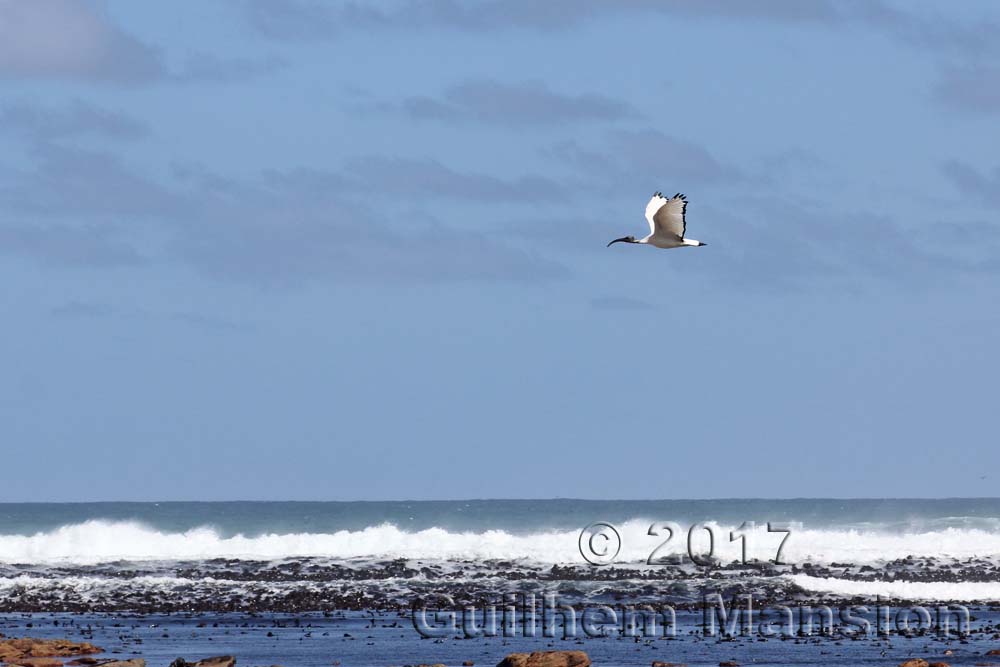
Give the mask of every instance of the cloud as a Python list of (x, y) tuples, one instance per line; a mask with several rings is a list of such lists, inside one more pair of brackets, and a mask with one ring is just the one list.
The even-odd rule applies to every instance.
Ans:
[[(125, 164), (112, 154), (43, 143), (34, 149), (35, 164), (4, 178), (0, 194), (0, 253), (56, 265), (75, 267), (113, 267), (157, 262), (184, 266), (215, 279), (259, 285), (292, 285), (315, 281), (374, 283), (463, 281), (543, 282), (564, 277), (568, 272), (561, 264), (476, 230), (475, 225), (449, 225), (426, 213), (416, 200), (495, 198), (529, 202), (544, 194), (545, 186), (530, 178), (507, 180), (485, 175), (465, 175), (436, 163), (359, 158), (347, 169), (328, 171), (313, 169), (267, 170), (255, 177), (233, 179), (192, 164), (175, 168), (172, 181), (158, 182)], [(374, 198), (369, 195), (376, 187), (383, 196)]]
[(648, 173), (668, 179), (680, 178), (706, 182), (739, 180), (740, 174), (736, 168), (722, 163), (713, 156), (708, 150), (694, 142), (669, 136), (652, 129), (632, 131), (614, 131), (611, 136), (612, 145), (620, 160), (625, 160)]
[(365, 22), (364, 17), (369, 16), (372, 23), (382, 23), (386, 20), (377, 10), (359, 5), (345, 3), (338, 6), (333, 4), (295, 0), (247, 0), (244, 4), (250, 24), (264, 36), (278, 40), (301, 41), (327, 39), (336, 35), (345, 24), (357, 26)]
[(965, 163), (956, 160), (952, 160), (942, 164), (942, 170), (953, 183), (959, 191), (968, 196), (974, 197), (982, 202), (992, 206), (1000, 206), (1000, 167), (996, 167), (991, 171), (983, 172)]
[(848, 21), (879, 31), (906, 44), (923, 49), (931, 49), (938, 53), (948, 52), (969, 57), (980, 57), (987, 54), (1000, 52), (1000, 46), (996, 39), (1000, 24), (995, 20), (981, 16), (972, 21), (965, 22), (954, 19), (953, 13), (924, 14), (900, 9), (890, 4), (865, 0), (852, 3), (846, 6), (848, 10), (846, 17)]
[(614, 121), (638, 116), (636, 110), (628, 104), (597, 93), (567, 94), (555, 92), (541, 82), (507, 83), (486, 80), (466, 82), (449, 88), (441, 100), (424, 96), (407, 98), (393, 107), (411, 118), (451, 121), (475, 121), (508, 126), (531, 125), (550, 125), (594, 121)]
[(544, 2), (529, 0), (485, 0), (477, 2), (452, 0), (401, 1), (379, 7), (369, 3), (350, 2), (328, 3), (312, 0), (251, 0), (245, 4), (251, 25), (269, 38), (287, 40), (309, 40), (332, 39), (346, 31), (379, 27), (411, 28), (436, 26), (476, 31), (490, 31), (509, 28), (559, 30), (588, 21), (623, 15), (686, 17), (694, 18), (717, 17), (744, 20), (803, 22), (833, 21), (841, 18), (842, 12), (835, 3), (825, 0), (801, 3), (796, 0), (762, 0), (750, 3), (709, 0), (694, 3), (683, 0), (551, 0)]
[(376, 214), (336, 196), (313, 199), (301, 196), (316, 185), (315, 174), (300, 172), (308, 180), (297, 183), (293, 174), (269, 172), (261, 185), (244, 187), (240, 198), (202, 189), (203, 208), (177, 225), (167, 250), (172, 257), (208, 275), (225, 280), (263, 284), (287, 285), (325, 279), (349, 283), (378, 283), (498, 280), (531, 283), (564, 277), (568, 272), (560, 264), (495, 240), (471, 230), (442, 225), (424, 215), (404, 214), (397, 201), (387, 200)]
[(267, 169), (262, 172), (263, 179), (253, 183), (227, 178), (197, 165), (177, 165), (174, 171), (178, 177), (201, 188), (210, 188), (217, 196), (225, 193), (234, 198), (251, 196), (266, 198), (267, 203), (303, 201), (335, 205), (347, 196), (362, 195), (365, 200), (375, 201), (384, 200), (387, 195), (400, 195), (406, 199), (390, 198), (390, 204), (412, 200), (444, 199), (468, 202), (488, 201), (515, 204), (541, 203), (558, 200), (565, 192), (564, 186), (548, 178), (533, 174), (508, 178), (477, 172), (462, 171), (430, 158), (399, 158), (370, 155), (347, 158), (340, 169), (293, 168), (281, 170)]
[(258, 59), (236, 58), (224, 58), (204, 52), (195, 52), (188, 56), (183, 66), (178, 72), (170, 74), (170, 80), (177, 82), (201, 82), (232, 83), (254, 79), (274, 73), (287, 67), (287, 62), (274, 56)]
[[(584, 23), (609, 20), (619, 17), (635, 17), (642, 20), (666, 19), (670, 20), (756, 22), (790, 26), (811, 25), (833, 29), (861, 29), (873, 31), (908, 46), (969, 57), (1000, 53), (1000, 41), (995, 38), (1000, 29), (1000, 22), (983, 16), (970, 20), (956, 19), (953, 13), (922, 12), (908, 5), (877, 0), (758, 0), (750, 3), (731, 0), (556, 0), (481, 0), (473, 3), (460, 0), (400, 0), (379, 4), (347, 1), (326, 3), (319, 0), (247, 0), (244, 5), (250, 25), (270, 39), (289, 41), (333, 40), (346, 34), (380, 28), (406, 30), (440, 28), (479, 32), (513, 29), (552, 31), (571, 29)], [(427, 99), (417, 99), (417, 107), (426, 105)]]
[(945, 69), (933, 90), (934, 97), (941, 104), (952, 109), (975, 112), (988, 113), (1000, 113), (1000, 66), (973, 65), (966, 67), (952, 67)]
[[(357, 283), (480, 281), (546, 282), (569, 275), (563, 265), (471, 228), (445, 224), (419, 207), (419, 201), (495, 199), (515, 203), (548, 199), (555, 185), (529, 177), (507, 180), (482, 174), (464, 174), (434, 161), (371, 157), (349, 159), (343, 169), (334, 171), (305, 168), (264, 171), (259, 178), (241, 181), (222, 177), (203, 169), (184, 169), (184, 182), (197, 192), (197, 210), (178, 226), (167, 250), (172, 257), (218, 279), (285, 285), (317, 280)], [(376, 211), (368, 208), (371, 201), (378, 205)]]
[[(748, 194), (714, 204), (701, 216), (712, 221), (713, 232), (706, 239), (713, 254), (690, 268), (714, 280), (722, 279), (738, 284), (774, 284), (795, 289), (812, 279), (838, 283), (846, 281), (860, 287), (868, 280), (930, 284), (943, 278), (996, 270), (979, 258), (964, 255), (940, 244), (942, 221), (939, 217), (909, 221), (905, 229), (889, 216), (873, 214), (865, 217), (863, 235), (856, 228), (856, 211), (841, 209), (839, 204), (821, 201), (795, 201), (787, 197)], [(936, 234), (923, 233), (932, 226)]]
[(663, 188), (665, 183), (683, 182), (692, 187), (708, 184), (737, 183), (745, 179), (740, 169), (720, 161), (704, 147), (692, 141), (670, 136), (652, 128), (639, 130), (618, 130), (607, 133), (602, 149), (585, 148), (575, 141), (558, 142), (543, 151), (547, 156), (593, 179), (595, 188), (617, 189), (626, 184), (630, 186), (637, 182), (649, 183), (650, 189)]
[(0, 130), (14, 130), (22, 132), (38, 142), (85, 136), (125, 140), (133, 140), (147, 135), (150, 131), (145, 124), (124, 114), (93, 105), (81, 100), (74, 100), (63, 108), (53, 108), (27, 102), (10, 103), (0, 107)]
[(111, 268), (140, 265), (145, 261), (135, 248), (120, 238), (120, 230), (110, 225), (21, 224), (0, 224), (0, 254), (15, 257), (25, 257), (46, 265), (94, 268)]
[[(144, 260), (134, 248), (141, 247), (148, 258), (180, 263), (217, 278), (261, 284), (288, 284), (313, 280), (373, 282), (459, 280), (547, 281), (567, 275), (562, 265), (477, 230), (475, 224), (447, 225), (421, 208), (422, 202), (450, 200), (457, 204), (484, 201), (529, 205), (557, 199), (562, 189), (549, 179), (531, 175), (511, 178), (459, 171), (433, 160), (365, 156), (348, 159), (340, 169), (267, 169), (255, 177), (229, 177), (196, 164), (174, 165), (170, 180), (155, 179), (110, 152), (72, 147), (50, 141), (38, 141), (29, 148), (30, 164), (7, 171), (0, 183), (0, 208), (10, 220), (4, 227), (7, 254), (27, 256), (65, 265), (111, 266)], [(26, 131), (41, 133), (56, 127), (65, 137), (85, 132), (118, 134), (125, 127), (120, 118), (98, 113), (43, 112), (23, 106), (10, 111)]]
[(154, 83), (222, 82), (227, 83), (252, 79), (284, 68), (284, 62), (277, 58), (226, 58), (202, 52), (192, 52), (179, 69), (173, 70), (166, 65), (161, 51), (114, 25), (112, 18), (91, 3), (73, 0), (0, 0), (0, 79), (42, 79), (77, 80), (124, 85), (140, 85)]
[(564, 194), (564, 187), (547, 177), (530, 175), (509, 179), (473, 172), (461, 172), (430, 159), (419, 159), (376, 157), (353, 158), (347, 162), (346, 173), (362, 185), (374, 191), (393, 193), (416, 197), (434, 196), (468, 200), (519, 202), (540, 202), (557, 200)]
[(70, 0), (34, 0), (27, 2), (16, 0), (0, 0), (0, 78), (45, 78), (80, 79), (132, 84), (162, 77), (164, 70), (159, 53), (112, 24), (108, 17), (87, 3)]
[(185, 202), (175, 194), (108, 153), (48, 143), (39, 143), (31, 151), (37, 162), (32, 167), (9, 174), (0, 185), (0, 203), (8, 210), (27, 214), (53, 216), (70, 215), (75, 218), (101, 216), (145, 217), (178, 214)]

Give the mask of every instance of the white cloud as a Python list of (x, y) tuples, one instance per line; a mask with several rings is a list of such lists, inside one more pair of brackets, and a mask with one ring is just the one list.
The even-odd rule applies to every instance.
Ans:
[(113, 25), (108, 18), (85, 3), (68, 0), (0, 0), (0, 77), (42, 77), (105, 80), (123, 83), (137, 82), (161, 76), (163, 70), (158, 54), (152, 49)]

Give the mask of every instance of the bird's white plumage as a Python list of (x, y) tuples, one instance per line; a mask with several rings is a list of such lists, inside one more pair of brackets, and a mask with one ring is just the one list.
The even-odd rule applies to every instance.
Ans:
[(650, 230), (650, 234), (656, 233), (656, 228), (654, 220), (654, 216), (656, 213), (668, 200), (659, 193), (655, 193), (651, 198), (647, 204), (645, 212), (645, 217), (649, 225)]
[(646, 206), (646, 218), (650, 225), (650, 230), (652, 235), (674, 236), (682, 240), (686, 229), (685, 213), (686, 207), (686, 198), (682, 194), (677, 194), (672, 199), (667, 199), (661, 195), (654, 195)]

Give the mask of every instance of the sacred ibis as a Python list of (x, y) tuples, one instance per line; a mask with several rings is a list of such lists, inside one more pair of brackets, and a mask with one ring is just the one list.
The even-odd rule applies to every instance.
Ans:
[(619, 238), (608, 243), (609, 248), (611, 244), (619, 242), (644, 244), (667, 249), (688, 246), (701, 246), (708, 245), (697, 240), (685, 238), (686, 223), (685, 214), (687, 200), (684, 195), (679, 193), (669, 199), (665, 198), (661, 192), (656, 192), (646, 206), (645, 216), (650, 228), (650, 234), (640, 239), (630, 236)]

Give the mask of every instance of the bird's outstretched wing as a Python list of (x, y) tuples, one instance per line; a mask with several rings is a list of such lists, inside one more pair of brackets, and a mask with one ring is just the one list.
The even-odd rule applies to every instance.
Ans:
[(675, 236), (680, 239), (684, 237), (686, 226), (685, 214), (686, 208), (686, 199), (684, 195), (679, 193), (669, 199), (665, 198), (661, 193), (657, 192), (650, 200), (646, 208), (646, 218), (650, 226), (651, 235), (657, 233)]

